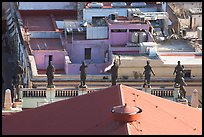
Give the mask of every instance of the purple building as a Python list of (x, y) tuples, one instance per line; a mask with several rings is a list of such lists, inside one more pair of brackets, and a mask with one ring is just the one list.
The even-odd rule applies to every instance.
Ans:
[(50, 55), (57, 72), (62, 73), (69, 75), (78, 75), (80, 72), (79, 67), (84, 60), (88, 66), (87, 70), (87, 74), (95, 75), (104, 74), (104, 69), (109, 66), (112, 62), (112, 54), (137, 54), (140, 52), (140, 48), (139, 43), (149, 41), (153, 41), (152, 37), (149, 31), (151, 25), (147, 22), (133, 19), (131, 20), (126, 17), (120, 16), (114, 19), (105, 17), (106, 18), (97, 18), (93, 19), (92, 23), (82, 24), (76, 20), (77, 16), (77, 10), (72, 8), (56, 9), (49, 9), (49, 7), (45, 10), (41, 4), (41, 9), (37, 9), (33, 10), (24, 8), (22, 4), (21, 7), (20, 12), (23, 22), (23, 26), (24, 38), (27, 39), (28, 47), (30, 54), (34, 56), (38, 72), (43, 74), (48, 64), (48, 59)]

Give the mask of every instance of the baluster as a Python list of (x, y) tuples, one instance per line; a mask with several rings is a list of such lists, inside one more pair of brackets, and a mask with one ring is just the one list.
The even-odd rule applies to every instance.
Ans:
[(60, 90), (60, 97), (62, 97), (62, 90)]
[(26, 97), (26, 91), (23, 91), (23, 97)]
[(173, 98), (173, 91), (171, 91), (171, 95)]
[(57, 97), (57, 89), (55, 92), (55, 97)]
[(71, 95), (71, 91), (69, 89), (67, 92), (67, 96), (70, 97)]
[(36, 91), (36, 97), (39, 97), (39, 91)]
[(59, 89), (57, 92), (57, 97), (59, 97)]
[(46, 96), (46, 91), (43, 91), (44, 95), (45, 98)]

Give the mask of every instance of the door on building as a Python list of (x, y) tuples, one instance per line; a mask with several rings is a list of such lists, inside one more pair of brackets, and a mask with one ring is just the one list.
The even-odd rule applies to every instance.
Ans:
[(85, 48), (85, 58), (84, 56), (85, 60), (90, 60), (91, 58), (91, 48)]

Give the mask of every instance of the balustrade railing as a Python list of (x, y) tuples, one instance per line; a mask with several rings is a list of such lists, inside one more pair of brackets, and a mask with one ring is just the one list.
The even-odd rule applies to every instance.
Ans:
[(165, 89), (167, 88), (163, 89), (151, 89), (151, 94), (154, 95), (161, 97), (173, 97), (174, 88), (173, 90), (173, 88)]
[(55, 97), (71, 97), (78, 96), (78, 90), (68, 90), (60, 89), (56, 89), (55, 93)]
[[(22, 95), (22, 97), (20, 98), (25, 97), (46, 97), (46, 89), (35, 89), (23, 88), (25, 89), (21, 89), (20, 91)], [(55, 97), (74, 97), (79, 95), (78, 92), (78, 90), (68, 89), (55, 89)], [(87, 90), (87, 93), (90, 93), (95, 91), (97, 90)]]
[(23, 90), (19, 92), (22, 92), (22, 97), (46, 97), (46, 89), (20, 89)]

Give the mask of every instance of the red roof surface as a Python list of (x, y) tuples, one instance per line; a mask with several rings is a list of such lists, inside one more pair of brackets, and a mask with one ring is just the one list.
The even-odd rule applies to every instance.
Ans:
[[(31, 135), (35, 134), (40, 135), (47, 134), (51, 135), (76, 134), (86, 135), (87, 134), (91, 135), (98, 134), (113, 135), (111, 134), (121, 135), (144, 134), (144, 135), (151, 134), (158, 134), (162, 135), (169, 134), (202, 134), (202, 111), (195, 108), (164, 99), (124, 85), (118, 85), (109, 88), (65, 100), (42, 106), (37, 108), (16, 113), (2, 118), (2, 131), (3, 135), (12, 134), (24, 134)], [(125, 104), (128, 106), (136, 106), (142, 109), (141, 115), (138, 121), (130, 122), (122, 122), (115, 120), (111, 111), (114, 106), (123, 105)]]

